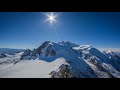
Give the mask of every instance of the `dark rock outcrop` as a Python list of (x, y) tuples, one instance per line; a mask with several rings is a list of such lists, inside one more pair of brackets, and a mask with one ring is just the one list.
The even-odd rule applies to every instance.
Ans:
[(8, 57), (4, 54), (2, 54), (1, 53), (0, 58)]
[(41, 46), (36, 49), (36, 53), (40, 55), (42, 53), (42, 49), (46, 47), (50, 42), (51, 41), (47, 41), (45, 42), (41, 45)]
[[(40, 54), (38, 55), (44, 54), (45, 57), (50, 56), (55, 56), (56, 54), (55, 50), (54, 49), (50, 43), (50, 41), (47, 41), (43, 43), (40, 47), (36, 49), (36, 54)], [(44, 50), (43, 51), (43, 49), (44, 49)]]
[(52, 71), (50, 74), (52, 79), (53, 78), (75, 78), (72, 74), (70, 70), (71, 70), (69, 65), (62, 64), (59, 68), (58, 71)]
[(36, 59), (37, 57), (34, 49), (33, 51), (29, 49), (28, 49), (26, 50), (25, 51), (21, 56), (20, 60), (25, 60), (25, 59), (29, 60), (32, 59)]
[(48, 56), (55, 56), (56, 54), (56, 53), (52, 46), (50, 46), (52, 45), (48, 46), (45, 52), (45, 56), (47, 57)]

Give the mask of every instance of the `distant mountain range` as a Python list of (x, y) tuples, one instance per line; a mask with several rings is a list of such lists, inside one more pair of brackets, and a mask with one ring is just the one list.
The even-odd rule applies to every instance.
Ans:
[(110, 50), (116, 54), (120, 56), (120, 48), (110, 48), (112, 49), (108, 48), (110, 49), (100, 49), (101, 51)]
[(116, 50), (112, 50), (113, 52), (120, 56), (120, 49)]
[(25, 50), (26, 49), (16, 49), (4, 48), (0, 48), (0, 54), (10, 54), (18, 52), (21, 52)]

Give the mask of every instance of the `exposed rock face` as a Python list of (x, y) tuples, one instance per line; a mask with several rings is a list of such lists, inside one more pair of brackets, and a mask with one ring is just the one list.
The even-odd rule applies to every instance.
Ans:
[(52, 45), (48, 46), (45, 52), (45, 56), (47, 57), (48, 56), (55, 56), (56, 54), (56, 53), (52, 46), (50, 46)]
[(32, 50), (29, 49), (25, 50), (25, 51), (21, 56), (21, 60), (25, 60), (36, 59), (37, 57), (38, 54), (39, 56), (42, 55), (45, 57), (51, 56), (55, 56), (56, 54), (56, 53), (52, 45), (51, 43), (50, 45), (50, 41), (47, 41), (43, 43), (39, 48)]
[(20, 60), (25, 60), (36, 59), (37, 58), (36, 54), (34, 50), (33, 51), (29, 49), (25, 50), (25, 51), (21, 56)]
[(42, 53), (42, 49), (46, 47), (50, 42), (51, 41), (47, 41), (43, 43), (40, 47), (36, 49), (36, 53), (40, 55)]
[(36, 59), (37, 57), (36, 53), (36, 49), (35, 48), (32, 52), (31, 50), (31, 55), (30, 53), (31, 59)]
[(70, 66), (68, 65), (62, 64), (57, 71), (52, 71), (50, 74), (52, 79), (53, 78), (75, 78), (72, 74), (70, 70)]
[(1, 53), (0, 58), (8, 57), (4, 54), (2, 54)]
[(48, 41), (44, 42), (36, 51), (36, 54), (40, 54), (39, 55), (43, 54), (45, 57), (50, 56), (55, 56), (56, 54), (56, 53), (53, 47), (52, 48), (52, 44), (50, 44), (50, 41)]

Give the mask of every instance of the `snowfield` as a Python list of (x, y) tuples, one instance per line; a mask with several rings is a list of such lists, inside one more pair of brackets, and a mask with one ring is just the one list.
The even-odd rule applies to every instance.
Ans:
[(61, 64), (67, 64), (64, 59), (65, 58), (59, 58), (57, 59), (53, 62), (48, 62), (41, 60), (23, 60), (18, 63), (14, 65), (12, 64), (6, 65), (6, 68), (0, 68), (0, 78), (48, 78), (52, 77), (48, 74), (52, 73), (50, 72), (59, 68)]

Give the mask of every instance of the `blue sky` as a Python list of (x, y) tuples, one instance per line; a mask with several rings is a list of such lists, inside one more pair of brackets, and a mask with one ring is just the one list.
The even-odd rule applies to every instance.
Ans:
[[(47, 17), (40, 12), (0, 12), (0, 48), (35, 48), (45, 41), (49, 41), (48, 40), (56, 42), (63, 41), (70, 41), (74, 43), (81, 44), (79, 45), (89, 44), (95, 47), (100, 48), (120, 48), (120, 12), (63, 12), (56, 18), (57, 22), (54, 25), (54, 26), (50, 25), (50, 23), (45, 21)], [(59, 14), (59, 12), (57, 12), (53, 14)]]

